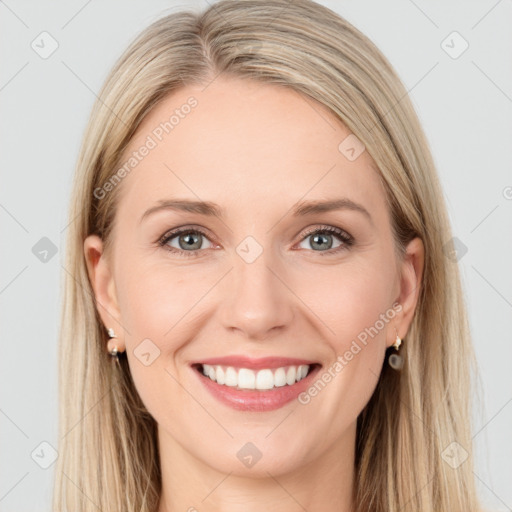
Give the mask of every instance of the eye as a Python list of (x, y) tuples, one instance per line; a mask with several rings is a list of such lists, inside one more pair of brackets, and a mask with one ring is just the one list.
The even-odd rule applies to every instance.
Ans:
[[(203, 230), (196, 228), (186, 227), (184, 228), (178, 228), (164, 234), (158, 242), (158, 244), (167, 250), (180, 256), (189, 257), (195, 257), (200, 255), (200, 250), (214, 247)], [(306, 232), (302, 239), (301, 243), (307, 240), (311, 240), (311, 246), (313, 251), (331, 254), (334, 254), (351, 247), (354, 243), (353, 237), (344, 231), (333, 226), (323, 226), (320, 228), (316, 227)], [(333, 250), (333, 238), (337, 238), (340, 242)], [(208, 248), (203, 246), (204, 240), (211, 244)], [(325, 249), (320, 251), (315, 249)]]
[[(199, 256), (199, 249), (204, 249), (202, 241), (209, 240), (203, 230), (187, 228), (180, 228), (167, 233), (159, 240), (159, 245), (164, 247), (168, 250), (181, 256)], [(170, 244), (172, 241), (174, 245)]]
[[(303, 238), (302, 242), (311, 240), (310, 246), (314, 248), (327, 249), (318, 251), (314, 249), (314, 252), (319, 252), (331, 254), (334, 254), (351, 247), (354, 243), (353, 237), (341, 229), (331, 226), (324, 226), (321, 228), (314, 228), (306, 232)], [(342, 242), (332, 250), (333, 244), (333, 236)]]

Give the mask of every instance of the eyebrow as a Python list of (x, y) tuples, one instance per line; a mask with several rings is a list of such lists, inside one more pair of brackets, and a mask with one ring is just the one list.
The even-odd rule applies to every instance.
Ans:
[[(302, 201), (295, 204), (292, 208), (291, 212), (294, 217), (300, 217), (332, 211), (343, 210), (350, 210), (360, 212), (373, 224), (372, 217), (366, 208), (348, 198), (340, 198), (329, 200)], [(168, 210), (181, 211), (208, 216), (214, 216), (222, 218), (225, 210), (215, 203), (207, 201), (198, 201), (187, 199), (162, 199), (154, 206), (150, 208), (141, 216), (140, 223), (149, 216), (161, 210)]]

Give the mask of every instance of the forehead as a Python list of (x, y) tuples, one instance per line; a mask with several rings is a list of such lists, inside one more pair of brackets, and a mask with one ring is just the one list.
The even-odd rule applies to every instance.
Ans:
[(129, 203), (131, 209), (139, 210), (168, 197), (187, 197), (221, 203), (229, 210), (229, 204), (261, 210), (262, 200), (267, 208), (290, 206), (301, 199), (330, 198), (349, 195), (352, 200), (363, 202), (378, 215), (385, 206), (384, 193), (371, 157), (365, 150), (355, 159), (349, 159), (344, 152), (350, 131), (323, 105), (289, 88), (243, 79), (219, 77), (207, 86), (187, 86), (167, 96), (145, 118), (124, 153), (122, 163), (131, 161), (130, 170), (122, 182), (122, 203)]

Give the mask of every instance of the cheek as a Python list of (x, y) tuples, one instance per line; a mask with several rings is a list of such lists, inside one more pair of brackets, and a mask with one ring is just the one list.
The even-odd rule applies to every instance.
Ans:
[(120, 270), (119, 302), (122, 320), (129, 333), (128, 338), (132, 338), (132, 343), (136, 343), (138, 338), (145, 337), (153, 339), (161, 351), (168, 351), (170, 347), (164, 345), (163, 340), (170, 340), (176, 338), (175, 334), (188, 320), (188, 316), (198, 301), (205, 292), (206, 283), (196, 275), (192, 280), (180, 267), (172, 268), (166, 265), (152, 266), (140, 261), (135, 264)]
[[(332, 361), (322, 371), (323, 379), (329, 389), (327, 393), (322, 392), (323, 400), (332, 401), (332, 408), (326, 407), (325, 411), (338, 411), (353, 417), (360, 412), (373, 392), (382, 368), (388, 329), (393, 329), (397, 309), (393, 307), (392, 273), (383, 271), (378, 264), (358, 265), (339, 266), (339, 271), (331, 271), (329, 276), (317, 275), (316, 286), (303, 286), (301, 293), (305, 303), (313, 305), (314, 316), (322, 320), (315, 322), (321, 327), (322, 337), (328, 343)], [(344, 406), (337, 405), (339, 398), (343, 396)]]
[(217, 273), (202, 275), (185, 271), (177, 266), (173, 268), (164, 264), (152, 265), (141, 260), (135, 261), (126, 261), (120, 266), (118, 291), (122, 325), (126, 331), (125, 340), (128, 360), (135, 385), (150, 413), (158, 410), (159, 402), (162, 398), (177, 400), (181, 392), (175, 379), (180, 380), (186, 377), (180, 358), (182, 350), (197, 333), (200, 322), (200, 316), (203, 312), (201, 300), (218, 279)]
[(123, 271), (118, 288), (122, 323), (126, 330), (125, 341), (130, 370), (135, 386), (144, 404), (152, 416), (160, 419), (163, 411), (187, 409), (187, 402), (182, 402), (182, 391), (177, 381), (181, 381), (180, 367), (178, 359), (181, 347), (186, 345), (190, 337), (190, 321), (195, 310), (193, 306), (198, 301), (203, 287), (197, 284), (197, 280), (188, 280), (178, 268), (171, 271), (168, 267), (151, 268), (140, 263), (131, 265), (127, 264)]
[[(370, 261), (363, 265), (356, 262), (326, 269), (316, 273), (314, 280), (308, 280), (308, 283), (301, 285), (298, 295), (302, 297), (308, 297), (303, 301), (310, 306), (317, 319), (321, 319), (322, 330), (338, 353), (345, 351), (354, 338), (365, 339), (365, 332), (370, 339), (385, 337), (385, 332), (395, 314), (392, 308), (393, 296), (392, 273), (383, 271), (378, 263)], [(385, 316), (385, 321), (380, 320)], [(369, 331), (373, 334), (370, 338)]]

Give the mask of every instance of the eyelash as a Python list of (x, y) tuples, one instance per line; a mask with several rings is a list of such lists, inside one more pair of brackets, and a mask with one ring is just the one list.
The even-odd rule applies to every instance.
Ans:
[[(337, 235), (343, 244), (334, 249), (330, 249), (327, 251), (312, 251), (314, 252), (318, 252), (321, 257), (325, 256), (334, 255), (344, 250), (348, 250), (354, 243), (353, 237), (341, 229), (331, 226), (321, 226), (320, 228), (316, 227), (309, 230), (305, 233), (301, 240), (301, 242), (313, 234), (325, 234), (323, 233)], [(168, 242), (175, 237), (185, 233), (189, 233), (200, 234), (208, 239), (208, 235), (202, 229), (186, 227), (184, 228), (179, 228), (169, 232), (167, 232), (158, 240), (158, 245), (172, 253), (176, 254), (183, 257), (197, 257), (202, 250), (185, 251), (174, 248), (167, 245)]]

